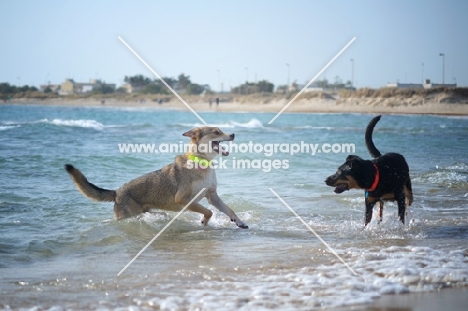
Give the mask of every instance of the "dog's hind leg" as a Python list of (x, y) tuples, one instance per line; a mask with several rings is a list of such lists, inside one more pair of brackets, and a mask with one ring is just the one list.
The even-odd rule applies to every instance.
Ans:
[(395, 193), (395, 198), (397, 202), (398, 208), (398, 215), (399, 219), (403, 224), (405, 223), (406, 207), (406, 198), (404, 190), (396, 192)]
[(148, 211), (148, 209), (131, 198), (127, 198), (123, 200), (122, 200), (118, 197), (114, 205), (114, 218), (117, 220), (121, 220), (130, 217), (135, 216)]
[(408, 201), (408, 202), (407, 206), (411, 206), (411, 205), (413, 202), (413, 196), (411, 180), (410, 179), (408, 175), (408, 178), (404, 188), (404, 192)]

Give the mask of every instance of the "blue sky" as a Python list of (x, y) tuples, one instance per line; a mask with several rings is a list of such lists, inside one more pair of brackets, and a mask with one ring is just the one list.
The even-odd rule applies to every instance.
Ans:
[(461, 86), (468, 86), (468, 1), (201, 1), (0, 1), (0, 42), (2, 53), (0, 59), (0, 83), (39, 85), (47, 82), (60, 83), (67, 77), (79, 82), (86, 82), (93, 78), (99, 78), (109, 83), (122, 84), (124, 76), (139, 74), (154, 78), (149, 70), (117, 39), (119, 35), (132, 46), (160, 76), (176, 77), (181, 73), (189, 74), (193, 82), (210, 84), (217, 91), (222, 83), (225, 91), (244, 82), (266, 79), (277, 85), (286, 84), (288, 77), (288, 62), (291, 82), (306, 83), (355, 36), (357, 40), (321, 75), (333, 83), (338, 75), (344, 81), (351, 80), (352, 64), (350, 59), (354, 59), (354, 80), (357, 87), (382, 87), (388, 82), (421, 82), (423, 76), (439, 84), (442, 80), (442, 58), (438, 53), (445, 53), (445, 83), (455, 81)]

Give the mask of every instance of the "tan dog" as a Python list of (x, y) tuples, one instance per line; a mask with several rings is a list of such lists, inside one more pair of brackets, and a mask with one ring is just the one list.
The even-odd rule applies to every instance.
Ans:
[(65, 168), (71, 176), (78, 189), (86, 196), (97, 201), (115, 202), (114, 207), (114, 216), (118, 220), (144, 213), (152, 209), (158, 209), (172, 211), (180, 211), (192, 200), (195, 195), (205, 188), (207, 189), (201, 194), (188, 206), (188, 210), (203, 214), (202, 224), (206, 226), (212, 215), (212, 211), (197, 203), (206, 196), (208, 202), (227, 215), (240, 228), (249, 228), (237, 216), (221, 199), (217, 193), (217, 182), (215, 170), (208, 165), (219, 154), (225, 156), (229, 154), (219, 142), (234, 140), (235, 134), (225, 134), (217, 127), (201, 127), (190, 130), (182, 135), (191, 138), (190, 149), (186, 154), (177, 156), (174, 162), (165, 166), (159, 170), (149, 173), (130, 181), (116, 190), (109, 190), (100, 188), (89, 182), (81, 172), (68, 163)]

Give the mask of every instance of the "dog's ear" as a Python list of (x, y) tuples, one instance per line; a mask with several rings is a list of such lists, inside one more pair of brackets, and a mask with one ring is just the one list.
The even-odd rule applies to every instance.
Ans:
[(184, 136), (192, 138), (192, 139), (198, 137), (200, 133), (200, 132), (199, 128), (194, 128), (189, 131), (182, 134)]
[(348, 155), (348, 158), (347, 156), (346, 161), (351, 161), (355, 159), (357, 159), (360, 157), (356, 155)]
[(359, 167), (359, 165), (361, 158), (359, 156), (353, 155), (349, 155), (346, 159), (346, 163), (345, 163), (349, 168), (349, 170), (353, 170), (354, 167)]

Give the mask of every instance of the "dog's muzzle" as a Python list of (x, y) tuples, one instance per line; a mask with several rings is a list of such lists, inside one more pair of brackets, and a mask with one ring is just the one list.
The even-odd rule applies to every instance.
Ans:
[[(216, 152), (221, 156), (228, 156), (229, 154), (229, 152), (226, 147), (220, 144), (223, 141), (211, 141), (212, 149)], [(229, 139), (224, 141), (233, 141), (235, 137), (235, 134), (233, 133), (229, 135)]]
[(349, 190), (349, 185), (346, 183), (337, 183), (335, 176), (336, 175), (332, 175), (332, 176), (327, 177), (325, 181), (324, 181), (328, 186), (335, 187), (334, 192), (338, 194), (339, 194), (345, 191)]

